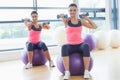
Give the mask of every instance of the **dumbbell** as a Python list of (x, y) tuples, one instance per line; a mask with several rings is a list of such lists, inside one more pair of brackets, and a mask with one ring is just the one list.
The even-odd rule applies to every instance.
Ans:
[[(65, 13), (64, 18), (68, 18), (68, 15), (66, 14)], [(61, 18), (60, 17), (60, 15), (57, 15), (57, 19)]]
[[(26, 20), (22, 19), (22, 23), (23, 22)], [(32, 20), (28, 19), (28, 23), (29, 22)]]
[[(89, 13), (84, 14), (87, 16), (89, 16)], [(82, 14), (78, 16), (80, 17), (81, 18), (82, 18)]]
[(46, 22), (42, 23), (43, 27), (46, 23), (50, 24), (49, 20), (48, 22)]

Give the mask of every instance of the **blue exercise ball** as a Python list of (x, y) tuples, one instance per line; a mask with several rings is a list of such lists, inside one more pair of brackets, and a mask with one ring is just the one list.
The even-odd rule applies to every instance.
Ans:
[[(47, 59), (44, 54), (44, 51), (39, 49), (35, 49), (33, 52), (33, 58), (32, 62), (33, 66), (35, 66), (44, 65), (47, 61)], [(28, 63), (28, 52), (25, 48), (21, 57), (23, 63), (26, 64)]]
[[(73, 75), (83, 75), (84, 73), (84, 66), (83, 59), (83, 55), (79, 53), (74, 53), (70, 55), (69, 58), (69, 62), (70, 66), (69, 64), (70, 72), (70, 74)], [(65, 70), (62, 58), (61, 56), (58, 56), (57, 61), (57, 67), (58, 69), (61, 73), (66, 74), (64, 73), (65, 71)], [(91, 56), (90, 59), (89, 71), (91, 71), (91, 70), (93, 66), (93, 60)]]

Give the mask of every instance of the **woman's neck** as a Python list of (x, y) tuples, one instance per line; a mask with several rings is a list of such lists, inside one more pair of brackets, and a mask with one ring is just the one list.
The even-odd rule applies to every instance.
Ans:
[(74, 24), (78, 24), (78, 21), (76, 17), (71, 17), (71, 23)]
[(31, 22), (34, 24), (38, 24), (38, 22)]
[(71, 20), (77, 20), (77, 18), (75, 17), (71, 17)]

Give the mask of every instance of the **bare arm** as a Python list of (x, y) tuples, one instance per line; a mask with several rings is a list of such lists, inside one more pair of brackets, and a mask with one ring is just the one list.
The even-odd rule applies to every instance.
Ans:
[[(83, 26), (84, 26), (88, 28), (95, 29), (97, 28), (96, 24), (88, 17), (84, 15), (82, 16), (85, 20), (81, 20)], [(86, 20), (88, 21), (86, 23), (85, 19)]]
[(46, 24), (45, 22), (42, 26), (40, 23), (40, 27), (41, 25), (43, 29), (50, 29), (50, 27), (47, 21)]
[(60, 19), (61, 17), (63, 24), (64, 22), (65, 28), (67, 25), (67, 18), (64, 18), (64, 14), (60, 14)]
[(27, 26), (28, 30), (30, 30), (32, 25), (31, 21), (29, 24), (28, 19), (29, 18), (25, 18), (24, 20), (24, 24)]

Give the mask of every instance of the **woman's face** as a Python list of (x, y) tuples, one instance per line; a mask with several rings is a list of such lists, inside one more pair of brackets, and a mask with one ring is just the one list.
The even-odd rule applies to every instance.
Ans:
[(36, 14), (32, 14), (31, 17), (33, 22), (37, 22), (38, 20), (38, 15)]
[(69, 11), (70, 17), (76, 17), (78, 10), (75, 6), (71, 6), (70, 8), (69, 6)]

